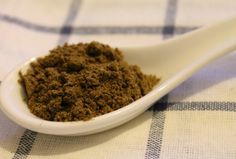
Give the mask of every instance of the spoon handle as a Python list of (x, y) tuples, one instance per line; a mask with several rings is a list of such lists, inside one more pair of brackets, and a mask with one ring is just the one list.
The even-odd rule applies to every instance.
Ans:
[(232, 18), (226, 20), (219, 23), (207, 26), (182, 36), (171, 41), (170, 40), (173, 49), (174, 48), (176, 52), (181, 51), (182, 51), (182, 48), (185, 48), (185, 55), (189, 54), (193, 58), (192, 61), (201, 61), (202, 64), (207, 64), (213, 60), (236, 49), (236, 17), (232, 17)]
[(165, 42), (159, 47), (155, 46), (158, 48), (158, 51), (164, 50), (167, 52), (167, 56), (171, 59), (167, 64), (169, 69), (167, 74), (165, 78), (168, 79), (159, 87), (164, 88), (162, 93), (164, 94), (168, 92), (177, 86), (191, 76), (197, 71), (208, 64), (222, 56), (232, 52), (232, 51), (236, 50), (236, 16), (226, 20), (215, 24), (204, 27), (181, 36), (177, 37)]
[[(230, 53), (236, 49), (236, 16), (216, 24), (210, 25), (192, 32), (181, 37), (174, 39), (171, 43), (173, 49), (177, 52), (185, 52), (184, 57), (181, 61), (187, 65), (184, 66), (188, 68), (182, 70), (181, 73), (190, 76), (198, 70), (211, 62), (224, 55)], [(185, 47), (185, 50), (181, 49)]]
[[(151, 46), (142, 47), (133, 49), (132, 48), (123, 51), (129, 54), (125, 54), (129, 62), (140, 65), (143, 70), (150, 73), (156, 74), (161, 76), (161, 79), (159, 93), (163, 95), (167, 93), (188, 78), (197, 71), (214, 60), (226, 54), (231, 52), (236, 49), (236, 17), (233, 17), (224, 21), (204, 27), (183, 35), (175, 37), (169, 40), (165, 40), (161, 43)], [(141, 52), (138, 56), (134, 56), (137, 52)]]
[[(235, 50), (236, 50), (236, 16), (221, 22), (210, 25), (196, 30), (189, 33), (166, 40), (161, 43), (151, 46), (136, 48), (124, 49), (124, 52), (128, 52), (125, 55), (129, 62), (140, 65), (143, 70), (147, 72), (153, 73), (161, 76), (163, 81), (172, 77), (177, 73), (181, 73), (185, 78), (190, 76), (199, 69), (203, 67), (207, 64), (220, 57)], [(138, 56), (134, 56), (137, 52), (141, 52)]]

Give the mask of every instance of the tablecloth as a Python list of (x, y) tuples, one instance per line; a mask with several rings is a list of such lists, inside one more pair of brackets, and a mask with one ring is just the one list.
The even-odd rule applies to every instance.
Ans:
[[(42, 134), (24, 129), (11, 121), (0, 111), (0, 159), (7, 159), (80, 159), (189, 159), (236, 159), (236, 153), (236, 54), (233, 52), (202, 69), (155, 104), (151, 109), (129, 122), (114, 129), (97, 134), (86, 136), (65, 137)], [(3, 80), (7, 73), (18, 64), (30, 58), (47, 52), (51, 49), (66, 42), (70, 43), (87, 42), (95, 40), (114, 46), (142, 46), (155, 44), (163, 40), (194, 30), (210, 23), (222, 20), (230, 16), (236, 15), (236, 0), (230, 0), (113, 0), (43, 0), (39, 1), (27, 0), (0, 0), (0, 80)]]

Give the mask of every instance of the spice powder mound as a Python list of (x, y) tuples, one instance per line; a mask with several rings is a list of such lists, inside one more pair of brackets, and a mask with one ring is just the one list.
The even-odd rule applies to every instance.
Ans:
[(123, 60), (122, 54), (120, 50), (111, 48), (112, 47), (94, 41), (90, 43), (82, 43), (70, 45), (59, 46), (51, 51), (47, 56), (38, 59), (34, 62), (32, 62), (30, 67), (25, 74), (20, 73), (20, 82), (23, 86), (25, 90), (27, 98), (26, 99), (28, 107), (33, 114), (43, 119), (53, 121), (69, 121), (88, 120), (94, 117), (108, 113), (123, 107), (138, 99), (148, 93), (159, 80), (156, 76), (143, 74), (138, 66), (129, 64)]

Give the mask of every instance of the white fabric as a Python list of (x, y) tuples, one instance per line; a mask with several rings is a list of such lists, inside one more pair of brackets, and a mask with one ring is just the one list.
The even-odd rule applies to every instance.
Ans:
[[(79, 158), (86, 159), (142, 159), (146, 158), (175, 159), (189, 158), (194, 159), (212, 158), (223, 159), (236, 159), (236, 75), (235, 66), (236, 54), (232, 53), (198, 72), (169, 94), (167, 103), (156, 103), (155, 108), (165, 105), (169, 106), (165, 111), (149, 110), (133, 120), (117, 128), (94, 135), (78, 137), (64, 137), (40, 134), (26, 130), (10, 121), (4, 114), (0, 111), (0, 159), (17, 158), (42, 159), (75, 159)], [(154, 44), (168, 37), (174, 36), (225, 18), (236, 14), (236, 0), (230, 0), (147, 0), (132, 0), (128, 1), (104, 0), (86, 0), (82, 1), (70, 0), (46, 0), (40, 1), (20, 0), (0, 0), (0, 80), (2, 80), (13, 67), (26, 60), (46, 52), (64, 42), (72, 43), (85, 42), (95, 40), (115, 46), (136, 46)]]

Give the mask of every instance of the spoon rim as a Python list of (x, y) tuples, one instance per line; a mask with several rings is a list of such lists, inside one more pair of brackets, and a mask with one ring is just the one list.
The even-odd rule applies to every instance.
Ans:
[[(223, 55), (227, 52), (234, 50), (236, 47), (236, 43), (235, 45), (236, 38), (233, 38), (222, 46), (208, 52), (202, 57), (187, 67), (178, 72), (166, 79), (162, 79), (160, 83), (155, 86), (151, 92), (130, 104), (117, 110), (94, 118), (88, 121), (64, 122), (56, 122), (48, 121), (41, 119), (29, 114), (29, 110), (21, 114), (17, 112), (17, 107), (19, 103), (11, 99), (12, 94), (9, 94), (10, 86), (12, 90), (14, 87), (17, 92), (20, 97), (18, 80), (19, 78), (18, 72), (25, 67), (36, 58), (26, 61), (23, 65), (17, 66), (11, 71), (1, 84), (0, 89), (0, 103), (1, 101), (0, 109), (12, 120), (16, 123), (22, 126), (31, 130), (47, 134), (60, 135), (87, 135), (97, 133), (120, 125), (130, 120), (139, 115), (149, 108), (152, 104), (178, 85), (191, 76), (197, 70), (201, 68), (211, 61)], [(208, 32), (211, 28), (218, 30), (217, 27), (221, 29), (225, 24), (229, 25), (236, 20), (236, 17), (231, 17), (229, 20), (223, 21), (212, 26), (213, 25), (206, 26), (205, 28), (196, 30), (178, 37), (163, 41), (158, 44), (166, 47), (170, 44), (179, 40), (187, 39), (188, 37), (193, 35), (196, 33), (200, 33), (202, 34)], [(139, 47), (142, 48), (147, 48), (151, 46)], [(26, 103), (22, 106), (27, 107)], [(11, 84), (13, 81), (13, 87)], [(18, 86), (18, 89), (15, 88)]]

